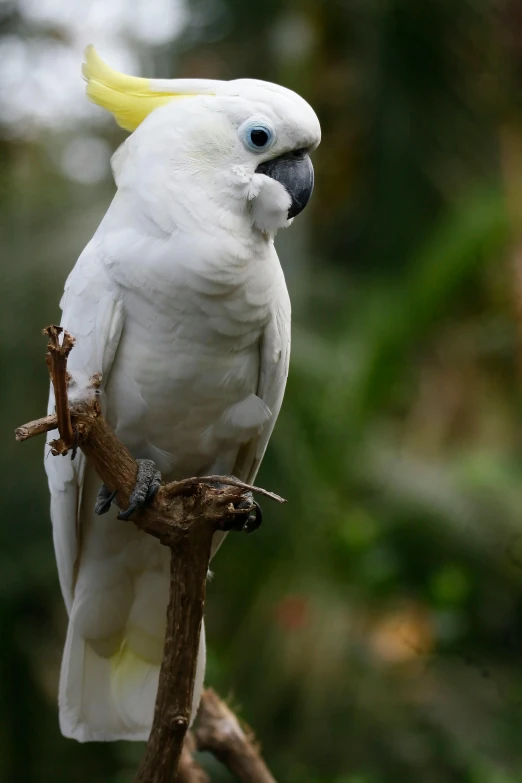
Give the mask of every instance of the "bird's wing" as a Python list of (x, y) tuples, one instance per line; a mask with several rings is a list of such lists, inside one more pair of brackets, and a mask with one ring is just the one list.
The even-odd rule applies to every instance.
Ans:
[(282, 404), (288, 373), (290, 354), (290, 329), (291, 311), (290, 302), (282, 271), (278, 289), (277, 304), (265, 329), (260, 347), (260, 367), (257, 394), (269, 408), (272, 415), (267, 423), (258, 435), (240, 448), (232, 475), (248, 483), (252, 483), (257, 473), (273, 430)]
[[(97, 245), (94, 240), (85, 249), (68, 279), (60, 305), (62, 312), (61, 323), (77, 341), (68, 361), (68, 369), (77, 384), (75, 393), (81, 393), (82, 387), (86, 389), (90, 377), (97, 372), (102, 372), (102, 389), (105, 384), (119, 343), (123, 325), (123, 305), (100, 260)], [(85, 459), (80, 450), (72, 461), (67, 457), (52, 457), (46, 445), (45, 464), (51, 496), (51, 517), (53, 525), (53, 536), (61, 589), (68, 613), (72, 605), (77, 564), (79, 559), (79, 513), (85, 464)], [(49, 412), (54, 412), (54, 395), (51, 387), (49, 402)], [(54, 432), (49, 435), (49, 441), (56, 436)]]

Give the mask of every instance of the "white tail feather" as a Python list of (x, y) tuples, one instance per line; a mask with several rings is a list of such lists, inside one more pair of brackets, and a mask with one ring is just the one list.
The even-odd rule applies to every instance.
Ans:
[[(109, 658), (97, 654), (89, 642), (85, 641), (75, 628), (74, 622), (70, 621), (62, 664), (59, 693), (59, 714), (61, 731), (65, 736), (81, 742), (126, 740), (137, 741), (146, 741), (149, 737), (152, 721), (160, 667), (142, 659), (127, 648), (124, 641), (118, 653)], [(205, 666), (205, 633), (202, 625), (193, 700), (191, 722), (196, 714), (202, 691)]]

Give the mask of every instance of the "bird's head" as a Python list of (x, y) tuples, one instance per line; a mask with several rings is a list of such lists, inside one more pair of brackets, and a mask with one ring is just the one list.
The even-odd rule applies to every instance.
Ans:
[[(145, 170), (159, 172), (163, 182), (174, 181), (194, 184), (196, 193), (199, 185), (211, 198), (213, 192), (226, 199), (229, 208), (251, 216), (252, 223), (260, 230), (271, 233), (287, 225), (307, 204), (313, 189), (314, 173), (309, 154), (320, 143), (320, 124), (313, 109), (297, 94), (283, 87), (262, 81), (246, 79), (227, 81), (197, 79), (157, 80), (126, 76), (110, 69), (99, 57), (93, 47), (88, 47), (83, 72), (88, 84), (87, 93), (91, 100), (109, 110), (121, 127), (135, 132), (112, 163), (118, 184), (124, 183), (126, 161), (142, 158), (141, 176), (146, 176)], [(136, 172), (135, 164), (126, 169)]]

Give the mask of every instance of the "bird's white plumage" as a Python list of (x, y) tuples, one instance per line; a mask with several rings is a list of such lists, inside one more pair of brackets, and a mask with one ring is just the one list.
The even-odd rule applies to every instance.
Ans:
[[(290, 339), (290, 303), (272, 239), (276, 228), (287, 225), (288, 197), (282, 185), (254, 172), (260, 159), (246, 152), (237, 137), (237, 127), (250, 116), (269, 116), (279, 135), (273, 153), (318, 143), (318, 124), (310, 108), (293, 93), (250, 81), (245, 95), (238, 85), (221, 99), (201, 95), (156, 109), (124, 144), (113, 163), (118, 190), (106, 216), (69, 277), (62, 302), (62, 323), (77, 339), (68, 366), (80, 385), (95, 372), (103, 372), (102, 397), (106, 417), (135, 457), (154, 459), (166, 480), (207, 473), (233, 474), (247, 482), (254, 479), (281, 406), (288, 370)], [(93, 510), (100, 482), (80, 453), (74, 460), (47, 457), (54, 539), (61, 586), (70, 619), (60, 681), (60, 722), (63, 734), (81, 740), (146, 739), (150, 730), (164, 638), (169, 572), (167, 550), (131, 524), (116, 520), (116, 510), (97, 518)], [(194, 705), (196, 710), (204, 674), (204, 636), (202, 632)]]
[[(63, 321), (76, 339), (76, 346), (68, 361), (69, 371), (80, 385), (85, 385), (96, 372), (107, 374), (110, 369), (120, 338), (123, 322), (123, 307), (121, 297), (112, 285), (101, 264), (93, 241), (87, 247), (79, 259), (67, 282), (60, 306), (63, 312)], [(68, 612), (72, 609), (74, 574), (78, 552), (77, 510), (80, 504), (85, 462), (83, 454), (79, 451), (74, 461), (51, 458), (47, 449), (45, 464), (51, 494), (51, 515), (53, 522), (53, 534), (61, 589)], [(54, 395), (51, 387), (48, 412), (54, 411)]]

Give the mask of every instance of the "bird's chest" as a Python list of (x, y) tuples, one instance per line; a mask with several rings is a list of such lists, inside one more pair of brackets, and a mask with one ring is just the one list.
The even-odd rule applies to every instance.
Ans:
[(139, 291), (126, 297), (126, 313), (124, 330), (107, 389), (109, 417), (123, 441), (139, 456), (148, 456), (156, 460), (166, 473), (178, 473), (178, 463), (183, 465), (183, 469), (196, 472), (213, 463), (218, 453), (229, 448), (235, 448), (258, 428), (265, 414), (253, 404), (243, 402), (258, 391), (260, 340), (269, 317), (271, 288), (251, 279), (234, 288), (201, 283), (197, 290), (182, 276), (167, 303), (159, 297), (159, 306), (155, 306), (148, 300), (139, 302)]

